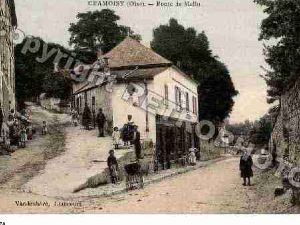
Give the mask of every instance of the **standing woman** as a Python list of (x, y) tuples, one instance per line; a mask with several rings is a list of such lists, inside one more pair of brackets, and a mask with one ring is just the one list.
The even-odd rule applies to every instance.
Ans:
[(141, 152), (142, 150), (140, 138), (140, 132), (138, 130), (138, 126), (136, 125), (134, 125), (134, 132), (133, 143), (136, 156), (137, 160), (141, 159)]
[(85, 128), (86, 130), (90, 130), (90, 126), (92, 121), (92, 115), (90, 109), (86, 103), (85, 105), (82, 117), (82, 124)]
[[(253, 173), (252, 169), (253, 161), (251, 155), (246, 151), (248, 150), (244, 150), (243, 155), (241, 157), (240, 162), (240, 166), (241, 176), (243, 179), (243, 185), (246, 186), (246, 185), (251, 186), (251, 183), (250, 178), (253, 177)], [(248, 180), (248, 183), (246, 183), (246, 180)]]

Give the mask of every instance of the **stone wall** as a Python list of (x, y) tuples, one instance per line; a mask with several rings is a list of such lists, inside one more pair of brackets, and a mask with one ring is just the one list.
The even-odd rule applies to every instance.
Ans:
[(275, 123), (270, 144), (272, 149), (276, 148), (278, 156), (281, 157), (284, 155), (285, 144), (284, 137), (284, 129), (287, 134), (287, 137), (289, 148), (288, 160), (294, 164), (300, 165), (300, 78), (292, 88), (285, 92), (285, 94), (281, 96), (281, 103), (280, 112)]
[(15, 10), (9, 7), (13, 7), (12, 5), (13, 1), (1, 1), (0, 2), (0, 103), (4, 113), (6, 120), (10, 110), (15, 108), (15, 64), (14, 51), (13, 38), (13, 34), (15, 27), (16, 18), (14, 18), (15, 14), (11, 16), (11, 12)]

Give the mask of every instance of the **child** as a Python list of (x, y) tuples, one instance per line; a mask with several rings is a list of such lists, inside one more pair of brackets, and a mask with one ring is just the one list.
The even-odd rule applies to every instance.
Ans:
[(192, 166), (196, 165), (196, 159), (195, 148), (190, 148), (189, 151), (188, 162), (189, 160), (189, 165), (193, 165)]
[(108, 166), (111, 179), (111, 182), (114, 184), (116, 184), (118, 180), (118, 174), (117, 176), (118, 167), (118, 163), (116, 157), (114, 155), (114, 150), (110, 150), (109, 152), (109, 156), (107, 160), (107, 164)]
[(74, 109), (73, 108), (71, 115), (72, 113), (72, 123), (76, 128), (78, 125), (78, 114), (76, 110)]
[(115, 127), (112, 135), (113, 141), (113, 142), (115, 149), (118, 149), (119, 147), (121, 136), (120, 132), (119, 131), (118, 127)]
[(25, 127), (23, 127), (20, 132), (20, 147), (25, 148), (26, 146), (27, 136)]
[(28, 140), (32, 140), (33, 136), (33, 129), (31, 124), (29, 124), (27, 128), (27, 136)]
[(46, 121), (43, 121), (42, 131), (42, 135), (46, 135), (48, 131), (47, 126), (47, 125)]

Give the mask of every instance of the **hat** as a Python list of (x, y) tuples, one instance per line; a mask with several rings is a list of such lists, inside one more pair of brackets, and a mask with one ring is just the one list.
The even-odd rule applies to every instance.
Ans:
[(112, 148), (110, 151), (109, 149), (109, 154), (114, 153), (114, 150)]

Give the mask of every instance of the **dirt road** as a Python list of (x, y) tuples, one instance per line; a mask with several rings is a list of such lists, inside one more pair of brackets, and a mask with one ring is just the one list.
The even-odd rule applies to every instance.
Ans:
[(255, 176), (252, 182), (252, 186), (243, 187), (238, 168), (239, 164), (239, 158), (235, 157), (214, 163), (203, 168), (148, 186), (143, 190), (139, 190), (129, 193), (112, 197), (108, 200), (96, 199), (84, 202), (85, 207), (81, 209), (80, 213), (198, 213), (219, 213), (300, 213), (300, 207), (292, 207), (290, 203), (288, 194), (282, 196), (277, 198), (274, 197), (274, 190), (276, 186), (280, 184), (280, 180), (273, 175), (275, 171), (263, 172), (255, 170)]
[[(95, 212), (116, 213), (205, 213), (221, 213), (234, 211), (235, 212), (243, 212), (248, 210), (248, 197), (246, 193), (249, 188), (241, 186), (238, 170), (238, 158), (232, 158), (211, 165), (207, 167), (175, 177), (147, 187), (143, 190), (135, 191), (129, 194), (125, 194), (113, 197), (109, 201), (103, 202), (96, 199), (88, 204), (84, 210), (87, 213)], [(97, 205), (97, 209), (94, 209), (95, 205)]]
[[(274, 187), (277, 181), (270, 177), (268, 173), (261, 175), (254, 174), (257, 178), (253, 180), (253, 186), (249, 187), (242, 187), (238, 169), (239, 158), (230, 158), (191, 172), (173, 177), (158, 183), (147, 186), (142, 190), (138, 190), (110, 197), (103, 197), (93, 198), (89, 197), (72, 199), (62, 199), (52, 197), (20, 192), (15, 190), (0, 190), (0, 212), (5, 213), (111, 213), (300, 213), (299, 208), (292, 208), (284, 196), (275, 199), (273, 195)], [(44, 202), (45, 206), (18, 206), (15, 201), (19, 201)], [(74, 204), (70, 206), (66, 204)]]
[[(74, 197), (73, 190), (87, 181), (87, 179), (104, 171), (107, 166), (106, 160), (108, 156), (108, 152), (113, 146), (111, 137), (99, 138), (97, 136), (98, 132), (96, 130), (90, 131), (83, 130), (78, 127), (67, 127), (65, 133), (65, 153), (53, 159), (48, 162), (45, 169), (37, 176), (25, 185), (24, 190), (37, 194), (54, 197), (61, 197), (65, 198)], [(119, 158), (128, 152), (124, 150), (124, 151), (116, 151), (116, 157)]]
[[(5, 188), (13, 188), (18, 189), (30, 179), (36, 175), (39, 171), (43, 169), (48, 160), (52, 159), (63, 152), (64, 140), (64, 124), (70, 120), (67, 115), (50, 113), (37, 106), (32, 105), (28, 107), (32, 113), (32, 121), (37, 130), (37, 134), (34, 135), (34, 139), (28, 142), (26, 148), (22, 149), (18, 149), (10, 156), (0, 156), (0, 187)], [(49, 134), (44, 136), (41, 135), (41, 125), (44, 120), (48, 122), (49, 128)]]
[[(260, 174), (255, 170), (255, 178), (251, 187), (242, 187), (238, 167), (239, 159), (234, 157), (214, 163), (200, 169), (170, 178), (147, 186), (142, 190), (138, 190), (110, 197), (93, 197), (81, 195), (74, 195), (70, 192), (75, 186), (96, 173), (102, 168), (99, 163), (94, 164), (92, 160), (104, 161), (107, 156), (107, 150), (111, 145), (111, 141), (96, 137), (96, 132), (85, 131), (68, 127), (61, 132), (55, 132), (51, 135), (44, 137), (37, 136), (35, 140), (28, 144), (26, 149), (18, 150), (10, 157), (0, 157), (0, 213), (292, 213), (300, 213), (300, 208), (291, 207), (285, 196), (274, 199), (273, 193), (278, 181), (271, 173)], [(58, 129), (57, 124), (65, 124), (70, 118), (65, 115), (54, 115), (37, 107), (31, 107), (37, 124), (48, 117), (48, 122)]]

